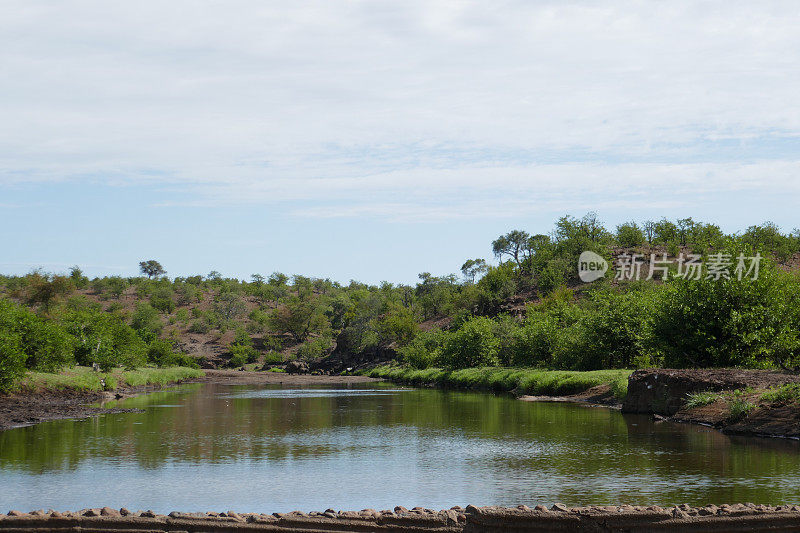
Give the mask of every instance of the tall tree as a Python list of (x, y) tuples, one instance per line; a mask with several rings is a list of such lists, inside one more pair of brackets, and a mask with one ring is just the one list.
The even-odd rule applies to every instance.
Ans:
[(158, 261), (150, 259), (152, 260), (143, 261), (139, 263), (140, 270), (142, 274), (147, 275), (150, 279), (164, 275), (166, 272)]

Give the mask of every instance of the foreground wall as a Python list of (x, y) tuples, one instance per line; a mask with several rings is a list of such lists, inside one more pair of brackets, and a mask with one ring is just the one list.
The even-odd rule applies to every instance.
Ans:
[(0, 531), (26, 533), (37, 531), (126, 532), (131, 533), (190, 532), (319, 532), (478, 532), (627, 531), (671, 531), (694, 532), (743, 531), (800, 532), (800, 506), (786, 506), (772, 507), (749, 504), (726, 505), (695, 508), (685, 505), (669, 508), (632, 506), (567, 508), (559, 503), (548, 509), (540, 505), (533, 509), (523, 506), (516, 508), (482, 507), (455, 508), (439, 512), (418, 508), (408, 510), (399, 506), (393, 511), (336, 512), (330, 509), (322, 513), (276, 513), (272, 515), (227, 513), (186, 514), (174, 512), (167, 516), (148, 512), (130, 513), (126, 510), (92, 509), (74, 513), (43, 512), (21, 513), (14, 511), (0, 517)]

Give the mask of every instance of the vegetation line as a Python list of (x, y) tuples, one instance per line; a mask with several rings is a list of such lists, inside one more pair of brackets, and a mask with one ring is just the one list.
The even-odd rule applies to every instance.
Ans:
[(580, 393), (599, 385), (609, 384), (616, 399), (622, 400), (627, 392), (628, 377), (633, 371), (623, 369), (583, 371), (543, 370), (539, 369), (484, 367), (450, 370), (438, 368), (416, 369), (407, 367), (389, 366), (382, 366), (361, 372), (364, 375), (412, 385), (432, 384), (445, 387), (487, 390), (498, 392), (513, 392), (519, 395), (547, 395), (560, 396)]
[(112, 391), (124, 386), (131, 387), (150, 385), (166, 385), (189, 379), (203, 377), (204, 371), (196, 369), (183, 367), (151, 368), (140, 368), (136, 370), (128, 370), (116, 369), (110, 372), (95, 372), (89, 367), (75, 367), (59, 373), (30, 372), (16, 385), (15, 390), (43, 391), (47, 390)]

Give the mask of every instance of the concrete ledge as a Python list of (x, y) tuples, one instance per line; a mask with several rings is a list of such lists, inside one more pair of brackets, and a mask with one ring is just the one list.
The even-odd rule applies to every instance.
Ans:
[(572, 508), (557, 504), (549, 508), (540, 505), (532, 509), (525, 506), (514, 508), (468, 506), (439, 511), (423, 508), (384, 510), (340, 511), (275, 513), (270, 515), (250, 513), (173, 513), (161, 515), (148, 511), (132, 513), (124, 509), (87, 509), (77, 512), (34, 511), (29, 513), (14, 511), (0, 517), (0, 531), (26, 533), (46, 531), (71, 532), (165, 533), (170, 532), (242, 532), (251, 531), (325, 533), (332, 532), (471, 532), (515, 531), (519, 532), (616, 531), (671, 531), (694, 532), (743, 531), (800, 532), (800, 506), (770, 506), (746, 504), (694, 507), (683, 505), (668, 508), (632, 506), (595, 506)]

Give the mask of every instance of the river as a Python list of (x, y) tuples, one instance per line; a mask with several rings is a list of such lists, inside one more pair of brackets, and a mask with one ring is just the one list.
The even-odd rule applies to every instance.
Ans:
[(111, 414), (84, 420), (61, 420), (0, 432), (0, 509), (44, 509), (71, 510), (103, 506), (153, 510), (271, 512), (423, 506), (436, 509), (466, 504), (511, 506), (562, 503), (572, 506), (595, 504), (655, 504), (748, 502), (774, 504), (800, 502), (800, 442), (726, 436), (710, 428), (651, 421), (649, 417), (572, 404), (524, 402), (492, 394), (404, 388), (382, 382), (353, 385), (308, 387), (187, 385), (117, 402), (114, 406), (142, 408), (144, 413)]

